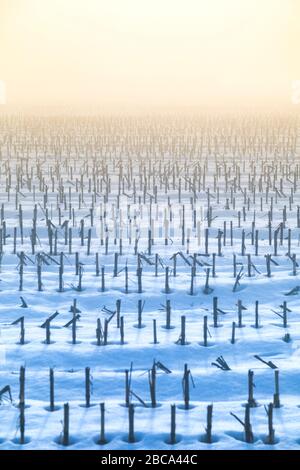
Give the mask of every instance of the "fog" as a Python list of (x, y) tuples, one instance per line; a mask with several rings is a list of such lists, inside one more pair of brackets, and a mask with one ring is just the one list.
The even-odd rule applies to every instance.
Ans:
[(292, 81), (300, 78), (300, 62), (298, 53), (300, 9), (298, 0), (73, 0), (0, 0), (0, 77), (6, 84), (7, 104), (16, 105), (88, 106), (149, 108), (156, 107), (204, 107), (287, 106), (291, 104)]

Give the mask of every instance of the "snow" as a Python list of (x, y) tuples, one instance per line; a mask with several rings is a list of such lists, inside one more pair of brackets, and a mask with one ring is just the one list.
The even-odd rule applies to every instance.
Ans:
[[(201, 253), (197, 260), (211, 265), (213, 258), (204, 256), (204, 233), (207, 195), (202, 189), (193, 205), (201, 224), (201, 240), (199, 245), (197, 232), (192, 223), (191, 192), (183, 188), (181, 204), (176, 190), (169, 191), (173, 218), (170, 223), (169, 245), (164, 244), (164, 216), (170, 214), (164, 188), (159, 189), (157, 204), (151, 203), (154, 225), (151, 261), (158, 252), (164, 264), (170, 267), (170, 294), (164, 292), (165, 272), (161, 265), (155, 278), (154, 267), (143, 262), (142, 293), (137, 293), (136, 260), (134, 253), (135, 227), (140, 229), (138, 251), (147, 255), (150, 204), (136, 204), (124, 194), (120, 198), (121, 217), (116, 207), (117, 178), (112, 169), (112, 192), (106, 207), (110, 237), (108, 255), (100, 241), (101, 229), (99, 220), (104, 210), (103, 198), (98, 198), (92, 237), (91, 254), (87, 255), (86, 239), (82, 247), (78, 235), (80, 219), (88, 215), (91, 197), (85, 180), (83, 208), (78, 209), (78, 195), (72, 195), (76, 215), (71, 256), (64, 242), (64, 229), (58, 229), (58, 255), (51, 255), (58, 263), (60, 251), (65, 251), (64, 292), (58, 292), (58, 265), (53, 262), (42, 266), (43, 291), (37, 291), (36, 264), (27, 263), (24, 269), (24, 290), (19, 292), (18, 257), (13, 252), (13, 227), (18, 226), (18, 213), (13, 196), (8, 202), (5, 190), (5, 176), (1, 176), (1, 202), (4, 202), (7, 237), (1, 264), (0, 301), (0, 389), (6, 385), (12, 387), (13, 403), (4, 398), (0, 406), (0, 449), (62, 449), (61, 438), (64, 402), (70, 404), (70, 449), (298, 449), (300, 445), (300, 369), (300, 331), (299, 294), (286, 296), (291, 289), (300, 285), (299, 272), (293, 277), (291, 260), (287, 256), (287, 229), (292, 228), (291, 253), (299, 254), (299, 230), (296, 223), (296, 208), (300, 201), (296, 191), (292, 210), (287, 210), (288, 217), (282, 245), (278, 244), (278, 255), (273, 257), (279, 266), (272, 265), (272, 277), (266, 277), (266, 254), (275, 252), (268, 242), (267, 215), (270, 205), (265, 203), (261, 213), (259, 195), (239, 229), (237, 225), (237, 212), (244, 206), (242, 193), (236, 193), (236, 209), (224, 210), (225, 191), (222, 178), (220, 185), (220, 203), (212, 199), (214, 221), (209, 231), (209, 254), (217, 253), (217, 234), (227, 220), (227, 243), (222, 248), (222, 256), (216, 256), (216, 278), (210, 276), (209, 285), (213, 290), (209, 295), (203, 292), (206, 266), (196, 266), (195, 295), (189, 295), (191, 268), (178, 257), (177, 276), (173, 277), (171, 256), (179, 250), (188, 256), (181, 242), (180, 220), (183, 202), (186, 206), (186, 228), (191, 230), (189, 254)], [(114, 317), (109, 325), (107, 345), (96, 346), (97, 318), (109, 318), (102, 308), (115, 309), (117, 299), (121, 299), (121, 313), (125, 322), (125, 343), (120, 345), (120, 332)], [(256, 359), (255, 354), (274, 363), (279, 370), (281, 408), (274, 409), (275, 445), (267, 445), (268, 424), (265, 406), (273, 401), (274, 387), (274, 370)], [(24, 229), (24, 243), (22, 247), (18, 232), (17, 252), (24, 251), (35, 263), (35, 255), (31, 254), (30, 234), (33, 206), (32, 194), (24, 187), (18, 198), (23, 207)], [(128, 409), (125, 405), (125, 372), (133, 363), (131, 389), (149, 406), (143, 407), (134, 396), (136, 443), (128, 443)], [(243, 428), (229, 412), (233, 413), (243, 420), (248, 396), (248, 370), (254, 371), (254, 396), (258, 405), (250, 411), (254, 442), (248, 445), (244, 440)], [(22, 365), (26, 367), (25, 403), (26, 441), (24, 445), (19, 444), (18, 418), (19, 369)], [(127, 264), (129, 272), (129, 294), (124, 291), (124, 270), (113, 278), (114, 253), (119, 250), (119, 241), (114, 245), (114, 226), (122, 221), (123, 253), (118, 259), (119, 271)], [(155, 359), (172, 371), (169, 375), (159, 371), (157, 378), (157, 408), (150, 407), (148, 372)], [(185, 362), (190, 368), (195, 386), (191, 388), (191, 408), (183, 408), (182, 380)], [(38, 245), (35, 252), (49, 252), (44, 210), (38, 205)], [(77, 344), (71, 343), (71, 329), (63, 326), (73, 317), (69, 310), (75, 297), (81, 317), (77, 327)], [(244, 276), (237, 291), (233, 293), (233, 253), (244, 268)], [(247, 277), (247, 257), (241, 255), (241, 231), (246, 230), (246, 253), (251, 255), (258, 272), (253, 271), (252, 277)], [(231, 345), (232, 321), (237, 322), (237, 303), (239, 299), (247, 309), (243, 313), (243, 328), (236, 328), (236, 343)], [(205, 444), (206, 408), (213, 403), (212, 444)], [(54, 368), (56, 411), (49, 412), (49, 367)], [(85, 367), (91, 367), (92, 381), (91, 407), (85, 407)], [(105, 423), (107, 444), (99, 446), (100, 402), (105, 402)], [(254, 209), (256, 212), (256, 227), (259, 231), (259, 255), (255, 256), (255, 249), (249, 237)], [(273, 229), (279, 225), (287, 198), (282, 196), (273, 207)], [(170, 407), (176, 403), (176, 421), (177, 443), (170, 446)], [(73, 289), (79, 282), (75, 272), (75, 254), (77, 250), (84, 268), (81, 293)], [(51, 323), (51, 344), (45, 344), (45, 330), (39, 326), (56, 311), (60, 313)], [(95, 252), (99, 253), (100, 266), (105, 265), (105, 291), (101, 292), (101, 276), (95, 276)], [(56, 192), (49, 191), (48, 207), (52, 207), (52, 222), (58, 225), (56, 198), (58, 184), (56, 180)], [(218, 306), (226, 313), (218, 315), (220, 327), (213, 328), (213, 297), (218, 297)], [(287, 329), (273, 310), (280, 312), (283, 301), (287, 301), (289, 311)], [(20, 326), (10, 324), (24, 314), (25, 320), (25, 345), (19, 343)], [(186, 316), (186, 345), (177, 344), (182, 314)], [(164, 329), (166, 313), (163, 308), (169, 298), (171, 302), (171, 330)], [(145, 302), (142, 318), (143, 328), (137, 328), (137, 307), (139, 298)], [(203, 347), (203, 318), (208, 315), (209, 332), (208, 347)], [(212, 365), (220, 355), (224, 357), (231, 370), (224, 371)], [(128, 242), (128, 203), (132, 222), (132, 244)], [(258, 299), (260, 328), (255, 329), (255, 303)], [(158, 344), (153, 344), (153, 319), (157, 320)], [(234, 224), (233, 246), (229, 246), (229, 220)], [(211, 162), (207, 185), (213, 190), (213, 162)], [(36, 203), (43, 201), (43, 192), (39, 192), (36, 174)], [(61, 203), (62, 221), (68, 219), (68, 212)], [(21, 308), (20, 294), (25, 300), (29, 308)], [(246, 170), (242, 177), (243, 186), (247, 184), (248, 177)], [(287, 332), (291, 335), (290, 343), (282, 340)], [(285, 179), (286, 195), (291, 184)], [(65, 181), (70, 177), (61, 168)], [(80, 175), (80, 163), (75, 175)], [(86, 233), (90, 222), (86, 219)]]

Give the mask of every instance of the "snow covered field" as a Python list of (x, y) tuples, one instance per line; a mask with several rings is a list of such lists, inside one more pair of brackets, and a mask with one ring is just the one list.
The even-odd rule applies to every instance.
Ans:
[[(1, 208), (0, 337), (0, 449), (7, 449), (296, 449), (300, 448), (300, 357), (299, 272), (300, 214), (299, 121), (294, 117), (209, 119), (133, 118), (26, 118), (0, 116), (0, 199)], [(25, 366), (25, 444), (20, 444), (20, 369)], [(129, 400), (134, 406), (134, 442), (128, 442), (128, 408), (125, 401), (125, 370), (129, 377)], [(156, 407), (151, 406), (148, 372), (155, 361), (165, 366), (156, 370)], [(244, 420), (248, 402), (254, 443), (245, 442), (244, 427), (231, 413)], [(70, 406), (69, 446), (62, 446), (64, 403)], [(191, 372), (187, 378), (190, 394), (189, 407), (184, 407), (183, 380), (185, 363)], [(105, 403), (105, 444), (99, 444), (100, 424), (100, 403)], [(176, 443), (170, 444), (171, 407), (176, 404)], [(207, 443), (207, 405), (213, 406), (212, 443)], [(54, 372), (55, 410), (50, 412), (49, 368)], [(90, 367), (91, 389), (90, 406), (86, 406), (86, 367)], [(254, 372), (254, 402), (249, 399), (248, 371)], [(59, 312), (50, 323), (50, 339), (46, 340), (46, 328), (40, 327), (54, 312)], [(72, 340), (72, 325), (65, 327), (74, 317), (74, 312), (81, 316), (76, 321), (76, 338)], [(271, 426), (265, 409), (271, 402), (274, 406)], [(11, 324), (23, 316), (25, 334), (20, 340), (20, 323)], [(279, 397), (275, 397), (275, 370), (279, 372)], [(230, 370), (221, 370), (218, 358), (223, 358)], [(167, 302), (169, 306), (171, 328), (166, 328)], [(10, 386), (12, 401), (7, 391), (1, 392), (4, 386)], [(184, 336), (182, 330), (182, 316), (186, 320)], [(204, 316), (208, 324), (206, 345)], [(105, 321), (108, 329), (107, 342), (104, 337)], [(156, 343), (153, 331), (156, 319)], [(235, 321), (235, 339), (231, 338)]]

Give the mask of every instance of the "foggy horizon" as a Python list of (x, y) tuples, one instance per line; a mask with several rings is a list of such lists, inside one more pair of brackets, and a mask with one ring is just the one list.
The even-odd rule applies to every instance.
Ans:
[(118, 0), (105, 1), (59, 0), (0, 0), (0, 79), (6, 83), (7, 107), (50, 107), (100, 108), (104, 110), (207, 109), (232, 109), (267, 108), (285, 109), (291, 107), (292, 82), (300, 77), (297, 50), (299, 6), (295, 0), (264, 0), (260, 1), (214, 0), (208, 4), (202, 0), (151, 2), (132, 0), (126, 2)]

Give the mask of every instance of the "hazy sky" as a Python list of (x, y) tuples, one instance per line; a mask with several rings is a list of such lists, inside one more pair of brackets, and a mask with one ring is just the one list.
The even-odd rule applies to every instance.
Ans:
[(291, 104), (291, 80), (300, 79), (300, 0), (0, 0), (0, 78), (6, 82), (7, 100), (10, 104), (57, 105), (87, 105), (91, 104), (157, 106), (234, 106), (238, 105)]

